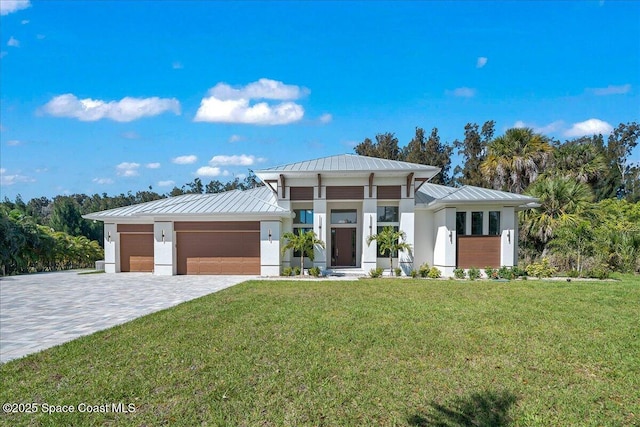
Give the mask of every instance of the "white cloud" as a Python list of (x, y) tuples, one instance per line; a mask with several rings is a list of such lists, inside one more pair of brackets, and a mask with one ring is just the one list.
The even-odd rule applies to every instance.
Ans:
[(7, 46), (14, 47), (18, 47), (20, 46), (20, 42), (12, 36), (11, 36), (7, 43)]
[(0, 51), (0, 59), (5, 57), (8, 53), (7, 51)]
[(555, 121), (543, 126), (538, 126), (534, 124), (526, 123), (520, 120), (519, 120), (514, 123), (513, 128), (531, 128), (537, 133), (546, 134), (553, 133), (557, 132), (561, 130), (564, 124), (562, 120)]
[(240, 135), (234, 134), (229, 138), (228, 142), (233, 143), (242, 141), (246, 139), (246, 138)]
[(321, 115), (319, 119), (320, 122), (324, 124), (331, 122), (333, 118), (331, 114), (327, 113), (326, 113), (322, 115)]
[(145, 117), (155, 116), (168, 111), (180, 115), (180, 102), (174, 98), (160, 98), (156, 97), (144, 98), (125, 97), (119, 101), (109, 101), (95, 100), (88, 98), (79, 100), (74, 94), (66, 94), (55, 97), (43, 106), (44, 113), (58, 117), (69, 117), (78, 119), (82, 121), (96, 121), (105, 118), (120, 122), (128, 122)]
[(35, 182), (35, 179), (23, 175), (17, 174), (7, 174), (7, 170), (4, 168), (0, 168), (0, 185), (7, 186), (13, 185), (17, 183), (26, 183)]
[(167, 180), (165, 181), (160, 181), (158, 182), (158, 186), (163, 187), (170, 187), (175, 185), (175, 182), (172, 180)]
[(91, 181), (93, 182), (102, 185), (108, 184), (112, 184), (114, 182), (112, 179), (108, 178), (95, 178)]
[(183, 66), (181, 62), (177, 61), (172, 63), (172, 68), (175, 69), (183, 69)]
[(574, 123), (571, 128), (565, 131), (564, 135), (568, 137), (590, 136), (599, 134), (606, 135), (610, 134), (613, 130), (613, 127), (608, 123), (604, 121), (597, 119), (593, 118), (582, 122)]
[[(299, 98), (309, 93), (308, 89), (293, 85), (287, 85), (281, 82), (264, 78), (240, 88), (234, 88), (225, 83), (219, 83), (209, 90), (207, 97), (203, 98), (193, 121), (200, 122), (209, 122), (255, 124), (260, 125), (281, 125), (291, 123), (300, 120), (304, 114), (304, 110), (302, 106), (291, 101)], [(289, 101), (271, 105), (266, 102), (261, 102), (251, 105), (251, 99), (263, 99)]]
[(602, 88), (590, 88), (586, 89), (586, 91), (593, 94), (597, 96), (602, 96), (620, 94), (625, 94), (631, 91), (631, 84), (625, 84), (617, 86), (614, 85), (610, 85), (606, 87)]
[(29, 0), (0, 0), (0, 15), (4, 16), (5, 15), (15, 12), (19, 10), (29, 8), (31, 5)]
[(220, 176), (222, 173), (221, 169), (218, 167), (202, 166), (204, 167), (201, 167), (196, 171), (196, 175), (202, 176), (213, 177)]
[(456, 97), (463, 97), (470, 98), (475, 96), (476, 94), (476, 89), (465, 87), (459, 87), (461, 88), (457, 88), (452, 91), (446, 91), (446, 94), (455, 96)]
[(250, 166), (258, 162), (264, 161), (264, 158), (257, 158), (252, 155), (248, 155), (242, 154), (240, 155), (230, 155), (232, 156), (220, 155), (214, 156), (209, 162), (210, 165), (215, 166), (221, 165), (226, 166)]
[(193, 155), (182, 155), (184, 156), (179, 156), (172, 159), (172, 162), (176, 164), (180, 164), (182, 165), (195, 163), (197, 160), (197, 156)]
[(31, 21), (25, 19), (21, 21), (21, 24), (24, 25), (31, 23), (29, 22)]
[(139, 163), (127, 162), (123, 162), (116, 166), (117, 176), (131, 177), (139, 175), (138, 169), (141, 165)]
[(122, 137), (128, 139), (139, 139), (140, 137), (138, 133), (134, 131), (127, 131), (123, 133), (122, 132)]
[(145, 165), (146, 168), (153, 169), (157, 169), (161, 167), (161, 164), (158, 162), (152, 162), (154, 163), (149, 163)]
[(488, 58), (486, 57), (478, 57), (477, 60), (476, 67), (478, 68), (482, 68), (487, 64), (488, 60)]
[(22, 145), (22, 142), (18, 140), (9, 140), (8, 142), (7, 140), (7, 145), (10, 146), (17, 146)]

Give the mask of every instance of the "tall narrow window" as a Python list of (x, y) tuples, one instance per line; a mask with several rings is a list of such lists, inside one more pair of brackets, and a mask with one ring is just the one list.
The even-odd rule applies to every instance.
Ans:
[[(399, 230), (399, 206), (377, 206), (377, 215), (378, 219), (377, 228), (377, 233), (382, 232), (385, 227), (392, 227), (395, 232)], [(388, 258), (389, 256), (389, 252), (388, 250), (381, 254), (380, 253), (380, 246), (376, 242), (377, 246), (376, 249), (377, 257)], [(398, 256), (397, 251), (392, 254), (393, 258)]]
[(466, 212), (457, 212), (456, 215), (456, 232), (458, 236), (461, 236), (466, 234)]
[(472, 216), (471, 233), (473, 235), (482, 235), (483, 233), (483, 212), (472, 212)]
[(500, 211), (490, 211), (489, 214), (489, 235), (499, 235), (500, 233)]
[[(293, 233), (297, 235), (305, 233), (309, 231), (313, 231), (313, 209), (294, 209), (294, 215)], [(300, 257), (301, 253), (297, 250), (294, 250), (293, 255), (295, 257)]]

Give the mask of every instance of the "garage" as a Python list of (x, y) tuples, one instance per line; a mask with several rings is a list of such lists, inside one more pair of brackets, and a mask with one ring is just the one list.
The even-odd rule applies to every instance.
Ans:
[(260, 274), (260, 222), (234, 222), (223, 221), (219, 222), (175, 222), (177, 249), (177, 274), (206, 275), (236, 274), (255, 275)]
[(122, 272), (152, 272), (154, 268), (154, 251), (153, 228), (153, 224), (119, 224), (117, 229), (120, 234), (120, 268)]

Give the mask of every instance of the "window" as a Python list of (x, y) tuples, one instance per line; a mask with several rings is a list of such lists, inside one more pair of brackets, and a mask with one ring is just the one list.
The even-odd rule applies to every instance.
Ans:
[(293, 219), (294, 224), (313, 224), (313, 210), (311, 209), (294, 209), (294, 216), (295, 214), (294, 221)]
[(336, 209), (331, 211), (331, 224), (357, 224), (357, 210), (346, 210)]
[(489, 235), (499, 235), (500, 233), (500, 211), (489, 211)]
[(483, 212), (472, 212), (472, 222), (471, 227), (472, 225), (471, 234), (474, 235), (482, 235), (483, 233)]
[[(303, 234), (309, 231), (313, 231), (313, 228), (309, 227), (295, 227), (294, 225), (293, 232), (296, 235)], [(301, 255), (301, 252), (297, 250), (293, 250), (293, 257), (297, 257), (298, 259)]]
[(396, 206), (377, 206), (377, 212), (378, 222), (389, 223), (394, 223), (398, 222), (399, 212), (399, 208)]
[(466, 234), (466, 212), (457, 212), (456, 215), (456, 232), (458, 236), (462, 236)]
[[(378, 242), (376, 242), (376, 249), (377, 257), (380, 258), (388, 258), (389, 256), (389, 252), (388, 250), (386, 251), (382, 254), (380, 254), (380, 248)], [(385, 227), (389, 227), (389, 225), (385, 225), (387, 226), (378, 226), (377, 228), (377, 232), (378, 234), (382, 232)], [(392, 226), (392, 227), (394, 231), (398, 231), (400, 227), (396, 226)], [(392, 255), (393, 257), (397, 257), (398, 256), (397, 251), (394, 251)]]

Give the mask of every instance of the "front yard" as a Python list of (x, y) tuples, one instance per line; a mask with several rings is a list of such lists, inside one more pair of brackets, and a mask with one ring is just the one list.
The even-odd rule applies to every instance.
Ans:
[[(640, 279), (628, 277), (618, 282), (554, 282), (548, 281), (486, 282), (370, 279), (350, 282), (314, 281), (252, 281), (1, 366), (0, 402), (36, 403), (37, 414), (0, 414), (1, 425), (129, 425), (330, 426), (395, 425), (414, 426), (529, 425), (636, 425), (640, 423)], [(43, 407), (67, 404), (76, 410), (72, 413), (42, 414)], [(102, 405), (119, 404), (129, 412), (100, 411)]]

